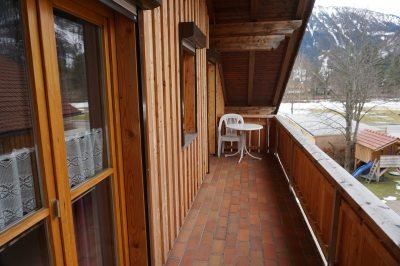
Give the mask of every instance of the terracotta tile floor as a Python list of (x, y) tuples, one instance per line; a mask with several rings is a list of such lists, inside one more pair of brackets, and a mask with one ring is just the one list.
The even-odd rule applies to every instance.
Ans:
[(289, 191), (285, 178), (280, 170), (279, 166), (272, 156), (268, 156), (261, 161), (245, 158), (239, 165), (236, 157), (228, 158), (219, 158), (211, 157), (210, 174), (206, 176), (203, 184), (187, 217), (179, 235), (169, 255), (167, 265), (323, 265), (294, 200)]

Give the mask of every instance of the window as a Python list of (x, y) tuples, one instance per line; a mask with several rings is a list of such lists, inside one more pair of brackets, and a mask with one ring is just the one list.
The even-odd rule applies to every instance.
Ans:
[(181, 118), (182, 140), (182, 146), (187, 146), (197, 137), (197, 112), (198, 108), (197, 97), (197, 79), (196, 72), (197, 74), (196, 61), (196, 49), (205, 48), (206, 44), (206, 37), (193, 22), (183, 22), (179, 24), (181, 47)]
[(19, 1), (8, 1), (2, 1), (0, 12), (0, 231), (19, 221), (25, 216), (41, 208), (41, 194), (39, 185), (41, 180), (39, 161), (37, 157), (36, 125), (28, 68), (29, 62), (26, 55), (23, 22), (21, 16), (21, 9)]
[(103, 71), (101, 56), (102, 52), (101, 45), (101, 32), (100, 27), (84, 20), (57, 10), (55, 14), (55, 24), (57, 55), (60, 77), (65, 137), (65, 142), (67, 154), (68, 177), (72, 188), (95, 176), (108, 166), (108, 159), (107, 144), (105, 136), (106, 131), (104, 90)]
[(188, 49), (184, 48), (182, 55), (182, 83), (181, 94), (182, 100), (181, 104), (182, 112), (182, 128), (184, 136), (184, 145), (188, 144), (196, 137), (197, 129), (197, 106), (196, 73), (196, 54)]

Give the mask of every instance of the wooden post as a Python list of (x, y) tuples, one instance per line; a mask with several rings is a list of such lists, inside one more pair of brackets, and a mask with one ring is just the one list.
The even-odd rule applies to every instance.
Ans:
[(336, 189), (335, 188), (334, 205), (332, 211), (332, 215), (333, 219), (331, 229), (331, 234), (328, 249), (327, 261), (329, 266), (331, 265), (335, 265), (335, 261), (336, 249), (338, 234), (338, 227), (340, 208), (341, 200), (341, 196), (338, 190)]

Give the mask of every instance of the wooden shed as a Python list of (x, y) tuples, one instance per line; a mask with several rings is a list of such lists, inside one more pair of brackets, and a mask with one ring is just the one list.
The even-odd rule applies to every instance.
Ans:
[(400, 143), (400, 139), (383, 133), (371, 130), (363, 130), (358, 134), (355, 149), (355, 164), (356, 166), (362, 162), (366, 163), (367, 162), (377, 159), (382, 155), (393, 155), (399, 153)]

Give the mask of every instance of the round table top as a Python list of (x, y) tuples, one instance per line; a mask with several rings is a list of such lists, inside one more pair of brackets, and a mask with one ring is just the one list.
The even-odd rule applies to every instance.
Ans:
[(226, 127), (234, 130), (243, 131), (248, 131), (259, 130), (263, 128), (263, 126), (258, 124), (246, 123), (242, 124), (230, 124), (226, 125)]

